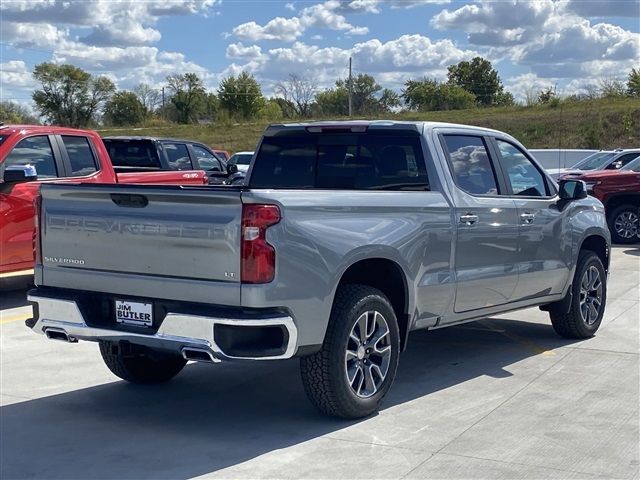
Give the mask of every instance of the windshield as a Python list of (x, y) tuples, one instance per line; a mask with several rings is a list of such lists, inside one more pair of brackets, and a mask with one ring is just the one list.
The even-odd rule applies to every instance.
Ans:
[(3, 143), (8, 136), (9, 135), (0, 135), (0, 146)]
[(594, 170), (601, 169), (615, 154), (615, 152), (598, 152), (587, 157), (576, 164), (570, 168), (581, 170)]
[(620, 169), (622, 171), (627, 171), (640, 172), (640, 156), (639, 156), (633, 160), (625, 166)]
[(251, 154), (235, 154), (230, 158), (228, 163), (232, 164), (245, 165), (249, 165), (253, 156), (252, 152)]

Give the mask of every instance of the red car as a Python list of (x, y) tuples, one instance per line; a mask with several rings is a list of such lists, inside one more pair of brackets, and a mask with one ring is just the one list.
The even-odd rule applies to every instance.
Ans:
[(624, 244), (640, 242), (640, 156), (619, 170), (604, 170), (588, 172), (579, 175), (573, 174), (562, 177), (586, 181), (588, 193), (599, 199), (605, 206), (610, 231), (614, 242)]
[(96, 132), (54, 126), (0, 125), (0, 278), (32, 273), (34, 260), (33, 256), (32, 239), (34, 228), (34, 199), (38, 193), (40, 184), (47, 182), (91, 183), (208, 184), (207, 175), (203, 170), (138, 172), (116, 173), (101, 138)]
[(229, 152), (225, 150), (213, 149), (213, 152), (217, 155), (218, 155), (226, 162), (228, 161), (231, 156)]

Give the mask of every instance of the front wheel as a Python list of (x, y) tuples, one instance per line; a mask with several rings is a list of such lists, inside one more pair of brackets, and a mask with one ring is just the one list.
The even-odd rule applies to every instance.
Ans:
[(124, 354), (117, 344), (102, 340), (99, 344), (101, 354), (104, 362), (111, 372), (122, 379), (134, 383), (147, 384), (160, 383), (168, 381), (178, 374), (186, 366), (186, 361), (182, 356), (167, 354), (162, 352), (150, 351), (146, 353), (137, 352), (139, 353)]
[(613, 210), (609, 218), (609, 227), (613, 242), (621, 244), (630, 244), (640, 241), (640, 211), (639, 207), (631, 205), (622, 205)]
[(606, 285), (607, 277), (601, 260), (593, 251), (585, 250), (580, 252), (572, 286), (572, 296), (570, 310), (566, 312), (550, 311), (550, 316), (553, 327), (560, 336), (573, 339), (581, 339), (588, 338), (594, 335), (600, 326), (604, 314), (607, 292)]
[(301, 358), (301, 371), (304, 388), (311, 402), (321, 411), (329, 415), (344, 418), (359, 418), (367, 416), (376, 411), (393, 382), (398, 364), (400, 343), (398, 325), (394, 311), (385, 295), (377, 289), (361, 285), (347, 285), (339, 288), (334, 302), (324, 343), (318, 353)]

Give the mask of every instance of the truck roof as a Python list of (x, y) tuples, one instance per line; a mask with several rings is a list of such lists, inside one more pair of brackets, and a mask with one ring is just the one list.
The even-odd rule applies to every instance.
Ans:
[(86, 134), (87, 132), (96, 133), (91, 130), (82, 129), (78, 129), (67, 127), (47, 125), (12, 124), (10, 125), (0, 125), (0, 134), (7, 135), (18, 132), (29, 133), (39, 133), (48, 134), (69, 133)]
[(265, 131), (265, 136), (276, 135), (290, 131), (305, 129), (332, 129), (351, 128), (353, 132), (357, 132), (359, 128), (366, 129), (372, 128), (379, 129), (402, 130), (409, 130), (421, 133), (436, 128), (461, 128), (493, 133), (503, 133), (496, 130), (469, 125), (442, 122), (420, 121), (382, 120), (348, 120), (344, 121), (324, 121), (292, 123), (281, 123), (269, 125)]
[(204, 144), (205, 143), (195, 140), (181, 139), (169, 137), (138, 136), (132, 136), (126, 135), (124, 136), (111, 136), (101, 137), (105, 140), (121, 140), (144, 141), (146, 140), (151, 141), (158, 141), (181, 142)]

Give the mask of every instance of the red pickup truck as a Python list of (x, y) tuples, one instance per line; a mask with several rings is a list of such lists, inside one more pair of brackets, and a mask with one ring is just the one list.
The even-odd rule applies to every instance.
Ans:
[(48, 182), (85, 183), (186, 184), (208, 184), (208, 178), (203, 170), (138, 172), (129, 170), (125, 173), (116, 173), (100, 136), (95, 132), (54, 126), (0, 125), (0, 278), (23, 275), (32, 273), (33, 263), (32, 237), (34, 228), (34, 199), (37, 195), (40, 184)]
[(588, 193), (597, 198), (604, 204), (613, 243), (628, 244), (640, 242), (640, 156), (618, 170), (602, 170), (587, 172), (580, 174), (567, 174), (561, 178), (577, 179), (585, 181)]

